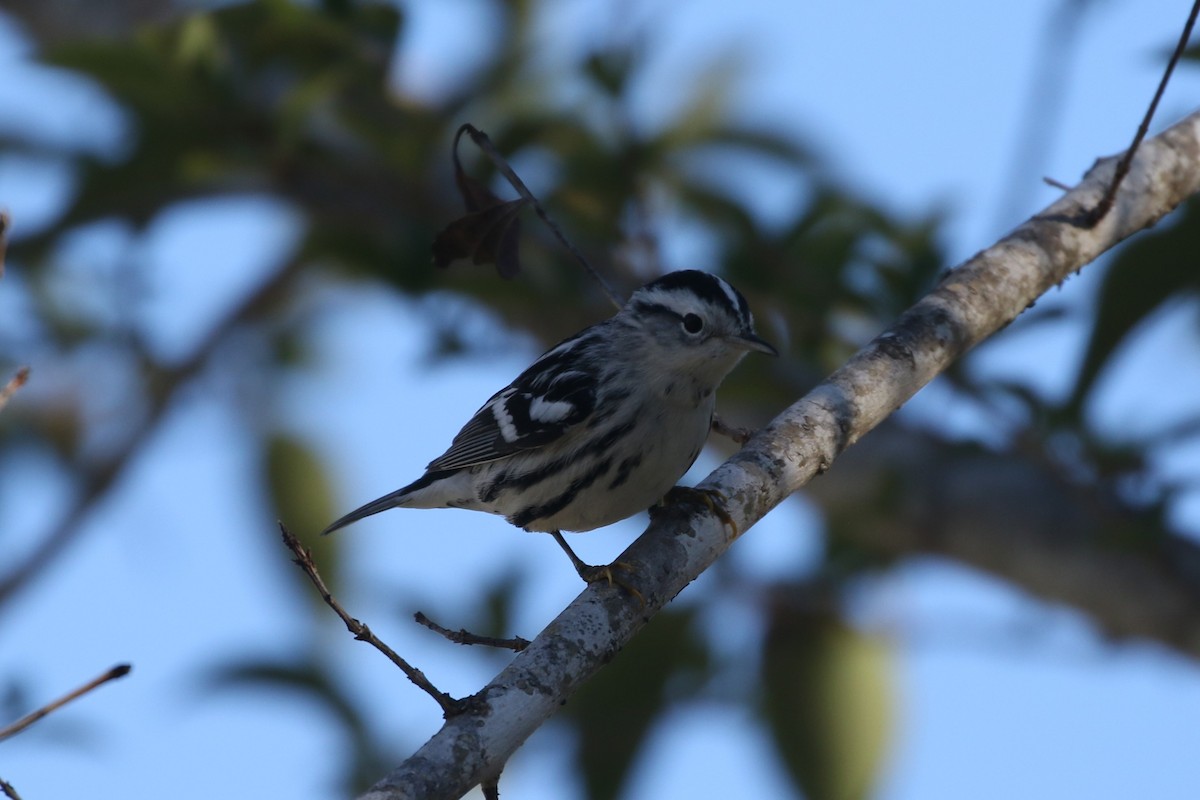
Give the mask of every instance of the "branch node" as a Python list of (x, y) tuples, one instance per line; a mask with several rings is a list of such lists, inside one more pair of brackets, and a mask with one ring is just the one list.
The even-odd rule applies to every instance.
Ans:
[(10, 800), (21, 800), (21, 796), (11, 784), (0, 778), (0, 791)]
[(338, 616), (355, 639), (370, 644), (382, 653), (408, 677), (411, 682), (427, 694), (438, 704), (446, 718), (462, 713), (463, 702), (437, 689), (420, 670), (412, 666), (389, 646), (373, 634), (367, 626), (349, 615), (329, 590), (321, 577), (309, 550), (289, 531), (283, 523), (278, 522), (284, 543), (295, 556), (292, 562), (299, 566), (316, 588), (322, 599)]

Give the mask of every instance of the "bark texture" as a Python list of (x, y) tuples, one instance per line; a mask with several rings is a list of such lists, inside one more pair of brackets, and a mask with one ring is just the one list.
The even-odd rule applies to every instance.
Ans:
[[(867, 433), (972, 346), (1009, 324), (1041, 295), (1127, 237), (1153, 224), (1200, 189), (1200, 115), (1198, 111), (1142, 145), (1110, 213), (1092, 229), (1077, 223), (1101, 197), (1113, 173), (1116, 158), (1099, 160), (1076, 188), (992, 246), (946, 274), (936, 287), (831, 377), (787, 409), (701, 484), (727, 497), (726, 509), (738, 530), (743, 532), (814, 476), (827, 470), (843, 450)], [(588, 678), (602, 668), (647, 621), (728, 548), (735, 535), (701, 503), (694, 508), (676, 507), (661, 515), (619, 559), (636, 566), (635, 584), (645, 598), (645, 605), (617, 589), (596, 583), (582, 593), (476, 697), (468, 712), (451, 718), (420, 750), (362, 796), (366, 800), (460, 797), (476, 784), (496, 776), (511, 754)], [(1200, 600), (1192, 595), (1189, 614), (1171, 613), (1172, 639), (1179, 648), (1200, 653)], [(1155, 636), (1153, 614), (1128, 613), (1121, 620), (1126, 633)], [(1129, 572), (1131, 581), (1154, 577), (1141, 568)], [(967, 556), (966, 545), (948, 548), (953, 555)], [(1034, 570), (1031, 580), (1045, 581), (1044, 569)], [(1140, 602), (1136, 595), (1124, 597), (1125, 604)], [(1014, 581), (1024, 579), (1013, 565)]]

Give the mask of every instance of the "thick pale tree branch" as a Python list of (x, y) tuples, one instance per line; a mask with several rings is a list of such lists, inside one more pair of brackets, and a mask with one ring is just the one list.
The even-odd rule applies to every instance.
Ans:
[[(1077, 224), (1101, 198), (1113, 174), (1115, 159), (1100, 160), (1077, 188), (988, 249), (946, 274), (937, 287), (821, 385), (792, 405), (702, 483), (728, 497), (726, 511), (743, 532), (816, 475), (829, 468), (838, 454), (882, 421), (972, 346), (1009, 324), (1040, 296), (1123, 239), (1153, 224), (1200, 189), (1200, 111), (1142, 145), (1110, 213), (1090, 229)], [(516, 748), (631, 639), (645, 623), (732, 544), (730, 530), (702, 507), (664, 512), (620, 558), (637, 568), (634, 582), (645, 599), (645, 605), (614, 588), (593, 583), (479, 694), (467, 713), (452, 717), (423, 747), (362, 797), (371, 800), (460, 797), (476, 784), (495, 777)], [(1192, 651), (1200, 651), (1200, 621), (1184, 638)]]

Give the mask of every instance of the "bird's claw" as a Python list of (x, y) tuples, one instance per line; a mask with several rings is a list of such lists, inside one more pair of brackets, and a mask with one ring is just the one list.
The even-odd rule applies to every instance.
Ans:
[(702, 505), (732, 531), (732, 538), (737, 538), (740, 534), (738, 526), (724, 506), (729, 502), (725, 495), (716, 489), (676, 486), (668, 491), (659, 505), (663, 507), (670, 505)]
[(571, 561), (578, 575), (589, 585), (601, 580), (606, 580), (610, 586), (617, 586), (625, 590), (637, 599), (641, 607), (645, 607), (645, 600), (643, 595), (630, 583), (618, 576), (614, 570), (618, 569), (630, 574), (636, 573), (636, 569), (632, 564), (622, 561), (615, 561), (610, 564), (596, 566), (588, 564), (578, 557), (567, 543), (559, 531), (551, 531), (551, 535)]
[(637, 572), (631, 563), (623, 561), (615, 561), (607, 565), (589, 565), (582, 562), (576, 566), (577, 574), (589, 585), (599, 581), (607, 581), (608, 585), (620, 587), (636, 598), (641, 606), (645, 607), (645, 600), (640, 591), (629, 582), (618, 575), (617, 570), (632, 574)]

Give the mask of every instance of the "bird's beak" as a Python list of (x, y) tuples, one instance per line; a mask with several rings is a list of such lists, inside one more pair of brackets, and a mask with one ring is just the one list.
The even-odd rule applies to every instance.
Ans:
[(775, 347), (754, 333), (747, 333), (733, 338), (735, 342), (750, 350), (754, 350), (768, 355), (777, 357), (779, 354)]

